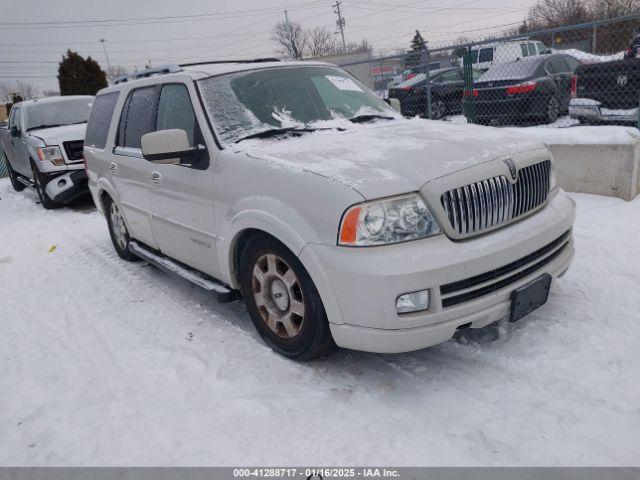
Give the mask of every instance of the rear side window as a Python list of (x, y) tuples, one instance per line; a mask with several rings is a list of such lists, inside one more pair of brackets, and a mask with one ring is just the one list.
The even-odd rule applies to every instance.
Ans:
[(479, 51), (479, 57), (478, 61), (479, 63), (488, 62), (492, 62), (494, 57), (494, 55), (493, 48), (484, 48)]
[(555, 74), (568, 72), (568, 69), (562, 57), (557, 57), (551, 59), (547, 64), (547, 72), (550, 74)]
[(576, 59), (572, 57), (564, 57), (564, 60), (568, 66), (569, 70), (569, 71), (573, 73), (577, 69), (580, 64), (580, 62)]
[(520, 44), (522, 55), (524, 57), (525, 57), (529, 56), (529, 52), (528, 49), (527, 44)]
[(87, 126), (85, 141), (85, 145), (101, 149), (105, 147), (111, 121), (114, 110), (119, 96), (119, 92), (113, 92), (97, 96), (93, 103)]
[(119, 129), (118, 146), (137, 149), (141, 149), (141, 137), (145, 134), (153, 131), (153, 123), (154, 103), (156, 91), (156, 86), (135, 89), (131, 92), (127, 101), (121, 117)]

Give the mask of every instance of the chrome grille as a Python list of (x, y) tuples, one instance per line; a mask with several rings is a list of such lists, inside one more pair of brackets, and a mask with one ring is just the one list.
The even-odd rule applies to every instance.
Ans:
[(451, 225), (457, 234), (465, 236), (503, 225), (511, 221), (527, 214), (546, 202), (550, 187), (550, 174), (551, 162), (548, 160), (528, 166), (519, 170), (517, 181), (513, 184), (504, 176), (498, 176), (450, 190), (441, 196), (441, 201)]

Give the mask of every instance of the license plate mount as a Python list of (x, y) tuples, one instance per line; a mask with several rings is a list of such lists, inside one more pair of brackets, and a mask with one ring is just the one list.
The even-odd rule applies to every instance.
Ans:
[(537, 278), (513, 291), (511, 297), (511, 307), (510, 322), (516, 322), (533, 311), (546, 303), (549, 296), (552, 279), (550, 274), (545, 274)]

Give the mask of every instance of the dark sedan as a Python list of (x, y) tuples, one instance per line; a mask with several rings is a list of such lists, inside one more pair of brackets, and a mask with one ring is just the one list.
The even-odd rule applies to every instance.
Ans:
[[(462, 112), (462, 102), (464, 86), (463, 69), (458, 67), (452, 67), (430, 71), (432, 105), (431, 111), (433, 119), (440, 119), (447, 115), (458, 114)], [(389, 90), (389, 99), (399, 99), (402, 114), (409, 116), (427, 116), (427, 77), (425, 73), (421, 73), (395, 86)], [(473, 72), (476, 78), (480, 77), (481, 73)]]
[(488, 124), (493, 122), (510, 123), (554, 123), (561, 114), (568, 113), (574, 73), (580, 62), (571, 56), (563, 54), (552, 54), (525, 58), (512, 62), (494, 65), (475, 83), (473, 93), (477, 123)]

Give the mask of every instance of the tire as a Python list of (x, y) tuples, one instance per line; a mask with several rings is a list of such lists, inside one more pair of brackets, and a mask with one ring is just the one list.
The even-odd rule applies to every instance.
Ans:
[(308, 273), (297, 257), (280, 242), (269, 236), (261, 235), (250, 239), (241, 253), (239, 268), (241, 288), (249, 313), (256, 329), (267, 345), (277, 352), (288, 358), (303, 361), (315, 359), (328, 352), (334, 345), (330, 332), (327, 317), (319, 294)]
[(139, 258), (129, 250), (129, 246), (131, 239), (121, 214), (118, 208), (111, 198), (107, 196), (104, 202), (105, 215), (107, 222), (110, 235), (114, 248), (121, 259), (131, 262), (137, 261)]
[(33, 161), (31, 161), (31, 167), (33, 175), (33, 179), (36, 190), (42, 206), (46, 209), (49, 210), (59, 207), (60, 205), (52, 200), (46, 192), (46, 185), (47, 183), (43, 174), (38, 170)]
[(446, 115), (446, 107), (445, 103), (441, 100), (440, 101), (439, 99), (432, 103), (431, 119), (438, 120), (443, 119)]
[(18, 175), (12, 168), (9, 162), (7, 157), (4, 152), (0, 152), (8, 173), (9, 178), (13, 188), (16, 192), (20, 192), (24, 190), (26, 186), (17, 180)]
[(546, 104), (546, 110), (544, 116), (544, 121), (549, 124), (553, 123), (559, 119), (560, 113), (560, 107), (558, 99), (556, 96), (551, 96), (548, 100)]

